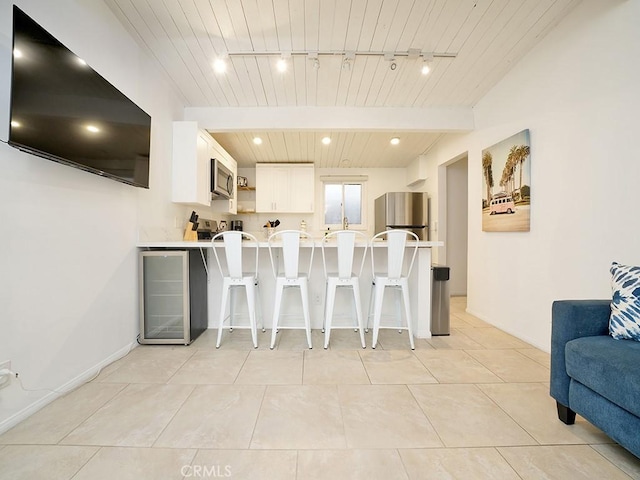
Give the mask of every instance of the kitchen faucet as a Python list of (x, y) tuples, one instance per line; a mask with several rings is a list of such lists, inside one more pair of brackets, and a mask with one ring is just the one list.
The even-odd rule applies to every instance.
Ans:
[(349, 225), (348, 220), (348, 219), (345, 215), (343, 218), (343, 230), (348, 230)]

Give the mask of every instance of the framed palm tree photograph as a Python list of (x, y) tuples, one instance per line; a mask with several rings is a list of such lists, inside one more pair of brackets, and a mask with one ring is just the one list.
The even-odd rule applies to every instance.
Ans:
[(526, 129), (494, 145), (482, 150), (482, 170), (483, 174), (482, 203), (482, 230), (490, 232), (528, 232), (530, 227), (531, 177), (530, 140), (529, 129)]

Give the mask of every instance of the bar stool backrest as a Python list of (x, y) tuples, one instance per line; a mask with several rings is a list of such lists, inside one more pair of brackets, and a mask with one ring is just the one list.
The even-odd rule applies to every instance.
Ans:
[[(255, 275), (257, 278), (258, 260), (258, 242), (255, 236), (241, 231), (226, 231), (215, 235), (212, 239), (212, 244), (213, 250), (220, 272), (223, 277), (229, 277), (233, 279), (239, 279), (243, 277), (243, 245), (242, 241), (244, 237), (252, 242), (255, 249)], [(221, 261), (217, 249), (224, 247), (226, 263), (226, 271)], [(223, 242), (216, 241), (221, 237)]]
[(403, 267), (406, 248), (408, 240), (415, 240), (415, 245), (413, 249), (413, 254), (407, 270), (406, 277), (410, 275), (417, 252), (419, 237), (414, 233), (410, 231), (398, 229), (394, 229), (381, 232), (373, 236), (371, 241), (372, 251), (372, 268), (375, 275), (375, 262), (373, 252), (374, 241), (379, 238), (383, 240), (386, 236), (387, 244), (387, 276), (391, 279), (400, 279), (403, 275)]
[[(269, 252), (274, 276), (278, 277), (278, 269), (273, 256), (273, 250), (277, 241), (282, 241), (282, 252), (285, 278), (290, 279), (295, 279), (300, 276), (299, 261), (300, 244), (301, 240), (312, 240), (311, 235), (306, 232), (295, 230), (284, 230), (275, 233), (269, 237), (268, 242)], [(311, 266), (313, 259), (314, 246), (312, 243), (310, 257), (309, 270), (305, 273), (310, 274)]]
[(327, 242), (336, 239), (337, 245), (337, 264), (338, 270), (337, 274), (339, 279), (343, 280), (351, 278), (354, 271), (354, 253), (356, 240), (359, 238), (365, 242), (365, 246), (360, 264), (360, 268), (357, 275), (360, 276), (363, 269), (364, 263), (366, 257), (367, 243), (367, 237), (361, 232), (350, 230), (333, 231), (323, 238), (322, 244), (323, 264), (325, 276), (328, 277), (327, 262), (325, 252), (325, 246)]

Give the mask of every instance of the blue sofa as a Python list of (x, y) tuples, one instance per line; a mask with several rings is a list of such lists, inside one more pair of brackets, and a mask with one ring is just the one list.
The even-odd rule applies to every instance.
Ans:
[(640, 342), (629, 340), (615, 340), (609, 334), (608, 326), (611, 300), (564, 300), (554, 302), (552, 308), (551, 369), (550, 394), (557, 402), (559, 420), (569, 425), (574, 423), (576, 412), (636, 456), (640, 458)]

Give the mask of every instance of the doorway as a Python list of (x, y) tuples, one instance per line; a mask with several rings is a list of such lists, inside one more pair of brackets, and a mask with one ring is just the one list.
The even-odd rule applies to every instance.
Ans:
[(467, 296), (468, 233), (468, 154), (464, 153), (439, 167), (439, 209), (440, 227), (443, 231), (445, 245), (443, 258), (439, 261), (450, 267), (450, 274), (449, 287), (451, 296)]

